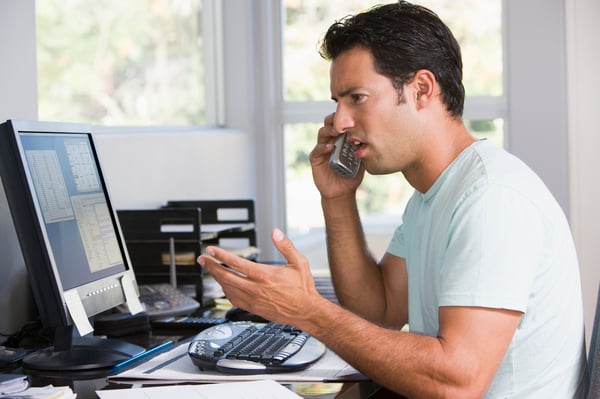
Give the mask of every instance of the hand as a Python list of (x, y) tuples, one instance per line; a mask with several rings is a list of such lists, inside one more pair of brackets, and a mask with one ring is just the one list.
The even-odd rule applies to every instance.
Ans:
[(350, 179), (339, 176), (329, 167), (329, 159), (335, 147), (334, 144), (335, 140), (341, 133), (337, 132), (334, 127), (334, 117), (335, 113), (327, 116), (324, 120), (324, 125), (319, 129), (317, 143), (310, 155), (310, 160), (315, 183), (323, 198), (333, 198), (355, 192), (364, 177), (364, 168), (362, 164), (356, 177)]
[(306, 318), (309, 314), (308, 310), (314, 303), (314, 299), (319, 296), (314, 284), (307, 259), (297, 251), (292, 242), (278, 228), (272, 231), (272, 240), (277, 249), (286, 259), (288, 263), (284, 266), (261, 264), (247, 260), (217, 247), (206, 247), (207, 255), (203, 255), (198, 258), (198, 263), (206, 269), (217, 281), (222, 287), (225, 294), (232, 304), (271, 321), (286, 324), (295, 324), (302, 318)]

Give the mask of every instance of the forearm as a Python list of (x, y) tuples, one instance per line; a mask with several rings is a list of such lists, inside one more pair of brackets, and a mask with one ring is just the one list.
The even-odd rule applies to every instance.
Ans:
[(379, 295), (384, 292), (381, 270), (377, 267), (377, 263), (368, 250), (361, 224), (356, 203), (352, 196), (332, 200), (322, 199), (322, 204), (325, 221), (329, 264), (336, 293), (341, 304), (347, 308), (372, 320), (383, 321), (383, 314), (381, 310), (385, 309), (384, 295)]
[(303, 320), (298, 327), (319, 339), (337, 354), (372, 380), (396, 392), (411, 398), (437, 398), (454, 397), (467, 398), (483, 396), (487, 385), (478, 380), (477, 369), (479, 359), (467, 359), (459, 357), (449, 349), (440, 338), (414, 334), (385, 328), (369, 322), (333, 304), (317, 304), (308, 320)]

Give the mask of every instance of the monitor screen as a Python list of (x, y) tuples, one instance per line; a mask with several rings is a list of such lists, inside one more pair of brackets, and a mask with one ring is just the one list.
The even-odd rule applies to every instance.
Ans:
[[(0, 174), (28, 273), (31, 287), (43, 326), (56, 328), (54, 352), (68, 352), (59, 359), (57, 364), (43, 365), (38, 367), (69, 367), (66, 363), (73, 362), (71, 336), (74, 324), (80, 332), (92, 316), (125, 303), (132, 298), (137, 301), (137, 287), (115, 211), (112, 206), (91, 131), (87, 125), (45, 122), (8, 121), (0, 125)], [(88, 358), (80, 353), (73, 367), (108, 367), (119, 359), (99, 354), (99, 358), (106, 357), (106, 361)]]
[(45, 229), (41, 230), (46, 235), (63, 289), (72, 289), (106, 276), (125, 271), (124, 257), (117, 238), (117, 232), (110, 211), (107, 197), (100, 178), (89, 134), (82, 133), (54, 134), (23, 131), (20, 136), (26, 169), (33, 187)]

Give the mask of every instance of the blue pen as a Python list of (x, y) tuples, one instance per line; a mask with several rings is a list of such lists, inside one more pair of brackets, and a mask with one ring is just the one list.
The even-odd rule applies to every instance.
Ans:
[(149, 349), (141, 353), (116, 364), (113, 368), (109, 374), (113, 374), (118, 372), (136, 362), (146, 358), (155, 354), (173, 345), (173, 341), (167, 341), (163, 343)]

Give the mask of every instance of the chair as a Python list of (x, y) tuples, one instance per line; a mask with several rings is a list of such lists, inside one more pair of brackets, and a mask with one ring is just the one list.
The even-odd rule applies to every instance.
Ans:
[(599, 289), (596, 305), (595, 316), (591, 339), (588, 359), (589, 389), (587, 397), (589, 399), (595, 399), (600, 398), (600, 342), (598, 342), (598, 337), (600, 334), (600, 286)]

